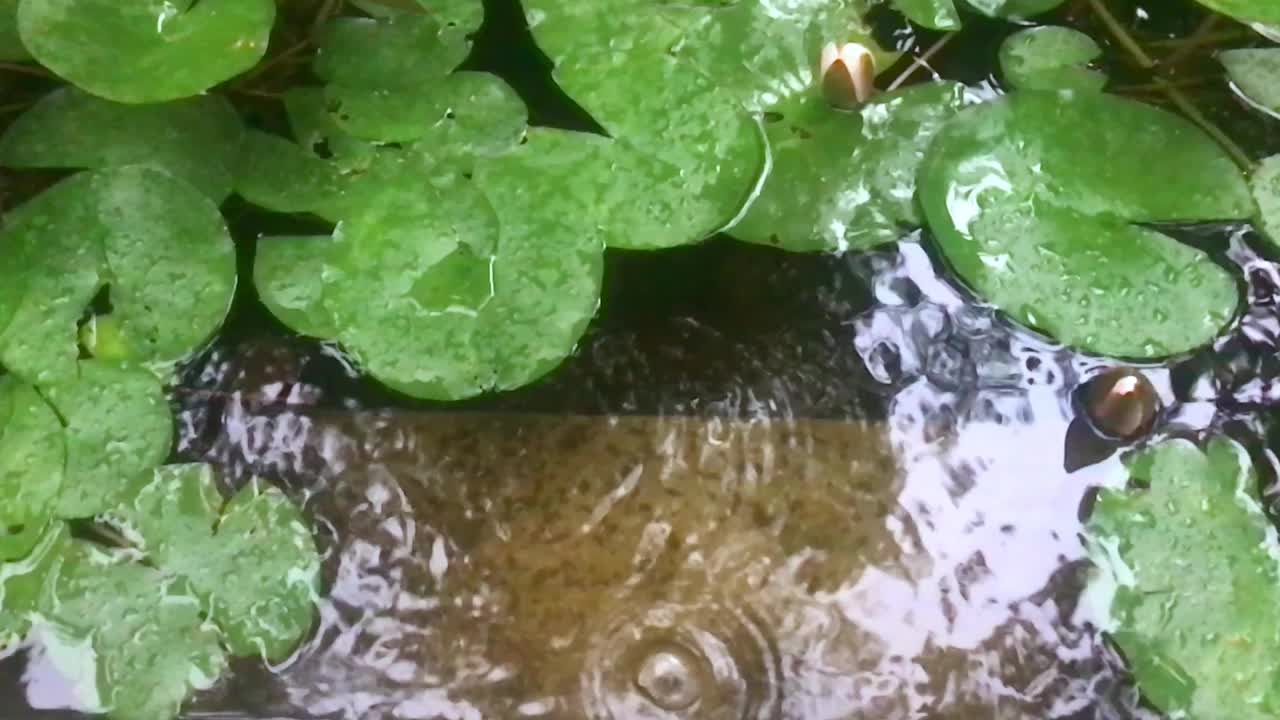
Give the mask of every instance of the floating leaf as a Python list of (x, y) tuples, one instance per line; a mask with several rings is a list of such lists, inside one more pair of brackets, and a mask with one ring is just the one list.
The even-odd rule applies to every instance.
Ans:
[(901, 237), (904, 226), (920, 225), (914, 197), (916, 171), (935, 132), (968, 100), (963, 87), (952, 83), (936, 83), (910, 88), (880, 97), (855, 114), (832, 112), (821, 97), (801, 96), (770, 114), (767, 128), (773, 165), (759, 196), (741, 222), (730, 231), (738, 239), (800, 251), (864, 249)]
[(7, 554), (18, 554), (21, 549), (13, 535), (22, 535), (31, 540), (23, 531), (38, 530), (44, 527), (64, 482), (64, 468), (66, 457), (63, 428), (56, 414), (35, 389), (10, 376), (0, 378), (0, 500), (0, 534), (15, 545)]
[(1005, 40), (1000, 49), (1000, 64), (1006, 80), (1016, 88), (1030, 90), (1067, 90), (1090, 91), (1103, 89), (1107, 81), (1106, 75), (1088, 68), (1087, 64), (1101, 56), (1102, 50), (1093, 39), (1081, 32), (1066, 27), (1042, 26), (1017, 32)]
[(20, 168), (48, 168), (91, 169), (137, 164), (153, 165), (192, 183), (218, 203), (231, 191), (233, 168), (243, 131), (239, 117), (225, 97), (210, 95), (154, 105), (127, 105), (104, 100), (70, 87), (52, 92), (16, 120), (0, 140), (0, 164)]
[(98, 695), (110, 715), (121, 720), (169, 720), (177, 716), (182, 703), (191, 690), (209, 688), (226, 669), (226, 659), (216, 627), (204, 619), (207, 607), (186, 581), (133, 561), (134, 555), (126, 551), (106, 549), (87, 542), (63, 541), (47, 598), (40, 606), (41, 617), (52, 625), (50, 630), (73, 641), (87, 638), (93, 646)]
[(0, 61), (12, 62), (17, 61), (24, 61), (30, 59), (30, 54), (21, 42), (17, 26), (17, 14), (18, 0), (0, 0)]
[(594, 151), (610, 141), (582, 133), (542, 130), (530, 132), (528, 142), (507, 155), (478, 160), (474, 180), (434, 176), (428, 165), (409, 162), (362, 209), (343, 222), (331, 240), (308, 238), (268, 238), (261, 240), (255, 280), (266, 304), (306, 333), (337, 329), (335, 336), (371, 374), (392, 387), (419, 397), (450, 399), (522, 385), (544, 374), (569, 354), (598, 305), (604, 239), (600, 222), (607, 212), (628, 213), (631, 197), (597, 197), (600, 164)]
[(62, 380), (46, 388), (47, 397), (66, 425), (66, 479), (58, 499), (57, 515), (64, 518), (88, 518), (112, 508), (121, 501), (129, 480), (162, 464), (171, 450), (173, 423), (165, 393), (155, 376), (145, 370), (98, 361), (81, 361), (77, 377)]
[(1280, 25), (1280, 5), (1273, 0), (1197, 0), (1203, 5), (1223, 14), (1228, 15), (1247, 24), (1254, 23), (1265, 25)]
[[(675, 210), (653, 234), (632, 233), (621, 247), (656, 248), (696, 242), (734, 222), (757, 185), (765, 158), (760, 129), (750, 114), (764, 112), (796, 95), (818, 94), (813, 73), (823, 44), (834, 39), (875, 46), (861, 17), (867, 5), (857, 0), (800, 0), (779, 11), (773, 3), (748, 0), (723, 7), (654, 4), (624, 0), (583, 4), (572, 0), (532, 0), (524, 5), (536, 40), (555, 62), (554, 76), (561, 87), (594, 117), (617, 143), (616, 151), (629, 159), (616, 167), (614, 184), (642, 188), (642, 198), (657, 211)], [(887, 67), (893, 56), (881, 52), (879, 67)]]
[(991, 17), (999, 17), (1017, 19), (1024, 19), (1047, 12), (1062, 4), (1066, 0), (965, 0), (969, 5), (980, 12)]
[(1280, 49), (1271, 48), (1267, 49), (1246, 49), (1225, 51), (1219, 54), (1219, 59), (1226, 68), (1232, 81), (1240, 93), (1253, 104), (1273, 115), (1280, 116)]
[(20, 641), (27, 633), (31, 625), (31, 616), (45, 599), (50, 570), (59, 559), (59, 553), (68, 540), (69, 532), (64, 523), (55, 523), (41, 529), (26, 551), (10, 556), (0, 555), (0, 653)]
[(1280, 244), (1280, 154), (1263, 160), (1254, 170), (1250, 180), (1251, 190), (1259, 210), (1258, 223), (1262, 231), (1275, 243)]
[(1218, 438), (1203, 451), (1189, 442), (1175, 439), (1145, 451), (1128, 465), (1131, 482), (1139, 487), (1128, 492), (1102, 491), (1087, 525), (1089, 552), (1100, 571), (1094, 586), (1111, 591), (1112, 636), (1123, 651), (1145, 697), (1170, 716), (1246, 720), (1275, 718), (1280, 711), (1280, 693), (1275, 682), (1280, 672), (1280, 570), (1275, 532), (1257, 500), (1257, 478), (1245, 450), (1233, 441)]
[(1158, 109), (1097, 93), (1056, 94), (1025, 91), (962, 112), (939, 132), (922, 167), (919, 194), (931, 229), (952, 267), (979, 293), (1019, 320), (1066, 343), (1097, 353), (1139, 357), (1167, 356), (1205, 344), (1231, 319), (1239, 300), (1234, 277), (1203, 254), (1139, 223), (1237, 219), (1252, 216), (1255, 207), (1242, 176), (1222, 150), (1190, 123)]
[(196, 95), (254, 66), (265, 54), (275, 13), (275, 0), (180, 0), (172, 2), (153, 0), (21, 0), (18, 10), (18, 26), (24, 45), (40, 63), (89, 93), (119, 102), (136, 103), (162, 102)]
[(220, 324), (229, 307), (235, 284), (234, 247), (215, 204), (187, 183), (157, 169), (140, 165), (81, 173), (62, 182), (11, 213), (0, 237), (13, 268), (20, 268), (0, 294), (0, 361), (11, 371), (37, 384), (74, 376), (78, 351), (76, 323), (101, 289), (108, 287), (112, 318), (118, 321), (121, 337), (137, 361), (165, 365), (180, 360), (206, 340)]
[(210, 467), (203, 465), (162, 466), (139, 486), (134, 498), (115, 515), (156, 567), (188, 580), (195, 594), (209, 602), (213, 620), (221, 629), (231, 653), (243, 656), (257, 654), (276, 662), (287, 656), (311, 629), (319, 579), (319, 558), (312, 535), (296, 507), (279, 491), (254, 479), (223, 506)]
[(960, 29), (961, 21), (953, 0), (893, 0), (894, 6), (910, 20), (919, 25), (936, 30), (951, 31)]

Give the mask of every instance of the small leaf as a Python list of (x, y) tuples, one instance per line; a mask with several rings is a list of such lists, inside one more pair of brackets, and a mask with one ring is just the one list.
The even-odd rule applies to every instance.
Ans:
[(100, 361), (80, 361), (78, 377), (60, 381), (46, 388), (47, 397), (66, 424), (67, 469), (65, 481), (58, 499), (57, 514), (63, 518), (88, 518), (112, 508), (121, 501), (129, 480), (162, 464), (171, 450), (173, 423), (165, 393), (154, 375), (144, 370)]
[(1219, 54), (1219, 59), (1226, 68), (1231, 79), (1238, 91), (1254, 105), (1275, 116), (1280, 117), (1280, 49), (1270, 48), (1266, 49), (1246, 49), (1225, 51)]
[(1280, 709), (1280, 694), (1274, 680), (1280, 672), (1280, 575), (1275, 534), (1258, 501), (1256, 475), (1245, 450), (1232, 440), (1216, 439), (1203, 451), (1185, 440), (1168, 441), (1147, 450), (1129, 463), (1130, 479), (1146, 488), (1122, 492), (1103, 490), (1087, 523), (1087, 546), (1099, 572), (1093, 581), (1095, 587), (1111, 591), (1112, 636), (1124, 653), (1145, 697), (1170, 716), (1251, 720), (1274, 718)]
[(152, 165), (190, 182), (219, 204), (231, 190), (232, 168), (243, 132), (241, 121), (229, 102), (221, 96), (209, 95), (155, 105), (127, 105), (104, 100), (72, 88), (65, 88), (50, 93), (15, 121), (0, 140), (0, 163), (14, 168), (46, 168), (93, 169), (136, 164)]
[(1280, 25), (1280, 5), (1272, 0), (1197, 0), (1203, 5), (1223, 14), (1227, 15), (1247, 24), (1252, 23), (1275, 26)]
[(777, 108), (766, 122), (773, 166), (759, 195), (742, 221), (728, 232), (740, 240), (800, 251), (864, 249), (899, 238), (905, 227), (921, 224), (915, 204), (915, 176), (930, 141), (946, 120), (970, 101), (962, 87), (948, 82), (913, 87), (877, 98), (856, 114), (832, 112), (820, 96), (803, 96)]
[(1280, 154), (1265, 159), (1254, 169), (1250, 181), (1251, 190), (1259, 210), (1257, 220), (1261, 230), (1274, 244), (1280, 245)]
[(224, 506), (209, 467), (204, 465), (177, 465), (161, 467), (135, 487), (135, 497), (112, 515), (157, 567), (188, 580), (195, 593), (206, 600), (232, 654), (243, 656), (257, 654), (275, 662), (287, 657), (311, 628), (319, 579), (319, 558), (312, 535), (296, 507), (277, 490), (254, 479)]
[(961, 29), (961, 21), (953, 0), (893, 0), (894, 6), (910, 20), (919, 25), (932, 29), (946, 31), (952, 31)]
[(17, 545), (11, 534), (43, 528), (53, 511), (54, 504), (63, 485), (66, 451), (63, 429), (56, 414), (35, 389), (10, 376), (0, 378), (0, 499), (0, 532)]
[(64, 541), (47, 600), (41, 604), (41, 614), (50, 622), (52, 631), (68, 638), (91, 640), (96, 665), (98, 694), (110, 716), (124, 720), (169, 720), (176, 717), (190, 690), (209, 688), (226, 669), (226, 659), (216, 627), (204, 620), (206, 606), (186, 581), (137, 563), (127, 551), (108, 550), (86, 542)]
[(333, 240), (327, 236), (316, 237), (264, 237), (259, 239), (254, 266), (254, 280), (260, 298), (271, 313), (299, 333), (322, 339), (339, 337), (341, 330), (332, 314), (325, 309), (323, 276)]
[(39, 384), (75, 375), (78, 350), (76, 323), (101, 289), (109, 286), (111, 312), (135, 361), (165, 366), (182, 359), (213, 334), (229, 308), (235, 285), (234, 249), (222, 218), (213, 202), (186, 183), (162, 171), (143, 166), (128, 166), (81, 173), (61, 182), (11, 213), (0, 234), (0, 247), (6, 248), (14, 267), (21, 269), (0, 293), (0, 360), (9, 370)]
[(125, 103), (155, 103), (197, 95), (255, 65), (265, 54), (275, 13), (274, 0), (179, 0), (175, 2), (152, 0), (21, 0), (18, 10), (18, 27), (25, 46), (40, 63), (90, 94)]
[(935, 138), (921, 171), (919, 193), (931, 231), (950, 264), (977, 292), (1020, 321), (1065, 342), (1095, 353), (1148, 358), (1177, 354), (1209, 342), (1233, 316), (1239, 299), (1234, 277), (1202, 252), (1135, 223), (1246, 219), (1255, 211), (1246, 183), (1230, 158), (1195, 126), (1162, 110), (1097, 93), (1064, 94), (1022, 91), (959, 113)]
[(0, 554), (0, 654), (22, 639), (30, 629), (32, 616), (47, 596), (50, 574), (60, 559), (60, 552), (69, 539), (69, 531), (62, 522), (42, 526), (22, 553)]
[(1101, 56), (1102, 50), (1093, 39), (1081, 32), (1066, 27), (1042, 26), (1017, 32), (1005, 40), (1000, 49), (1000, 63), (1006, 80), (1015, 88), (1033, 90), (1067, 90), (1090, 91), (1101, 90), (1107, 82), (1106, 75), (1084, 66)]
[(1062, 4), (1066, 0), (966, 0), (970, 6), (982, 13), (991, 17), (999, 17), (1015, 19), (1026, 19), (1049, 11)]

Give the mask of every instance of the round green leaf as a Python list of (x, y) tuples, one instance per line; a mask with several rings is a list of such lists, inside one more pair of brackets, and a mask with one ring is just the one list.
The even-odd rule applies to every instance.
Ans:
[(1225, 51), (1219, 54), (1219, 59), (1226, 68), (1232, 81), (1241, 94), (1252, 103), (1267, 112), (1280, 117), (1280, 49), (1269, 48), (1265, 49), (1246, 49)]
[(167, 366), (183, 358), (213, 334), (227, 312), (235, 286), (234, 247), (215, 204), (188, 184), (160, 170), (143, 166), (129, 166), (81, 173), (60, 183), (13, 212), (0, 234), (0, 247), (4, 247), (17, 271), (0, 294), (0, 363), (18, 375), (38, 383), (74, 376), (78, 352), (76, 323), (102, 288), (108, 288), (112, 313), (133, 360)]
[(274, 0), (21, 0), (18, 10), (18, 26), (24, 45), (40, 63), (87, 92), (122, 103), (154, 103), (196, 95), (254, 66), (265, 54), (275, 13)]
[(226, 658), (215, 626), (203, 619), (208, 607), (187, 581), (136, 562), (130, 552), (103, 548), (87, 542), (64, 541), (46, 600), (40, 606), (41, 615), (54, 632), (72, 641), (90, 641), (94, 654), (98, 696), (110, 715), (125, 720), (169, 720), (177, 716), (184, 700), (193, 689), (209, 688), (226, 669)]
[(1087, 545), (1100, 573), (1092, 580), (1096, 594), (1108, 601), (1112, 625), (1111, 634), (1124, 653), (1145, 697), (1172, 717), (1267, 720), (1280, 714), (1280, 694), (1275, 681), (1280, 672), (1280, 571), (1275, 534), (1257, 499), (1257, 478), (1245, 450), (1233, 441), (1218, 439), (1204, 451), (1184, 440), (1169, 441), (1147, 450), (1129, 462), (1130, 481), (1143, 487), (1126, 492), (1102, 491), (1087, 525)]
[(69, 531), (64, 523), (57, 522), (43, 526), (22, 552), (0, 553), (0, 652), (21, 641), (30, 628), (33, 613), (37, 611), (46, 596), (52, 569), (56, 567), (61, 551), (69, 539)]
[(1047, 12), (1062, 4), (1066, 0), (966, 0), (970, 6), (984, 14), (993, 17), (1000, 17), (1016, 19), (1024, 19)]
[(953, 0), (893, 0), (894, 6), (910, 20), (919, 25), (936, 30), (951, 31), (960, 29), (961, 21)]
[(1280, 155), (1265, 158), (1254, 170), (1250, 180), (1251, 189), (1259, 211), (1257, 218), (1258, 224), (1266, 236), (1275, 244), (1280, 245)]
[[(554, 75), (559, 85), (601, 124), (609, 135), (627, 146), (622, 156), (644, 155), (619, 166), (613, 184), (644, 188), (644, 201), (655, 206), (690, 207), (689, 197), (697, 198), (696, 214), (677, 214), (665, 224), (671, 229), (653, 237), (633, 234), (625, 247), (656, 248), (695, 242), (733, 223), (755, 191), (765, 164), (761, 132), (750, 113), (765, 112), (797, 95), (818, 93), (813, 73), (823, 44), (835, 38), (875, 46), (861, 17), (867, 6), (855, 0), (798, 0), (779, 12), (771, 3), (750, 0), (723, 7), (647, 3), (630, 0), (584, 3), (567, 0), (532, 0), (524, 5), (536, 40), (556, 64)], [(882, 53), (883, 67), (892, 57)]]
[(20, 168), (99, 168), (138, 164), (152, 165), (190, 182), (219, 204), (231, 190), (232, 170), (243, 132), (241, 121), (229, 102), (221, 96), (210, 95), (154, 105), (127, 105), (104, 100), (72, 88), (63, 88), (48, 95), (15, 121), (0, 140), (0, 164)]
[(1202, 5), (1246, 23), (1257, 23), (1265, 25), (1280, 25), (1280, 5), (1271, 0), (1198, 0)]
[(228, 649), (237, 656), (259, 655), (274, 662), (284, 659), (312, 628), (318, 589), (320, 560), (311, 531), (292, 502), (269, 485), (253, 480), (224, 506), (208, 465), (177, 465), (162, 467), (135, 487), (135, 496), (112, 514), (157, 568), (186, 579), (201, 598), (206, 598)]
[(953, 83), (936, 83), (909, 88), (877, 98), (855, 114), (833, 112), (821, 97), (799, 96), (769, 115), (767, 130), (773, 164), (760, 193), (741, 222), (730, 231), (737, 239), (800, 251), (864, 249), (901, 237), (904, 226), (920, 225), (915, 203), (915, 176), (930, 141), (945, 121), (969, 101), (963, 88)]
[(999, 57), (1002, 70), (1007, 81), (1016, 88), (1034, 90), (1066, 90), (1091, 91), (1103, 89), (1107, 81), (1106, 76), (1084, 66), (1101, 56), (1102, 50), (1093, 39), (1081, 32), (1066, 27), (1042, 26), (1017, 32), (1006, 39), (1001, 47)]
[(131, 478), (162, 464), (171, 450), (173, 422), (163, 389), (155, 376), (145, 370), (99, 361), (84, 361), (79, 364), (78, 377), (62, 380), (45, 388), (46, 395), (66, 425), (66, 477), (57, 504), (57, 515), (64, 518), (88, 518), (110, 509), (120, 502)]
[[(23, 532), (44, 527), (64, 482), (66, 451), (63, 428), (56, 414), (35, 389), (10, 376), (0, 378), (0, 534), (14, 545), (13, 553), (31, 537)], [(21, 542), (13, 535), (22, 535), (26, 539)]]
[(254, 265), (254, 280), (260, 298), (271, 313), (299, 333), (318, 338), (337, 338), (341, 329), (323, 301), (323, 275), (331, 250), (332, 239), (327, 236), (315, 237), (264, 237), (259, 239)]
[(12, 62), (17, 61), (24, 61), (30, 59), (30, 54), (22, 43), (18, 32), (17, 21), (17, 14), (18, 0), (0, 0), (0, 61)]
[(922, 168), (919, 190), (928, 223), (946, 259), (970, 286), (1016, 319), (1069, 344), (1097, 353), (1135, 357), (1159, 357), (1186, 351), (1210, 341), (1231, 318), (1239, 301), (1234, 277), (1201, 252), (1136, 223), (1238, 219), (1252, 216), (1255, 207), (1241, 174), (1222, 150), (1190, 123), (1158, 109), (1097, 93), (1022, 92), (962, 112), (938, 133)]

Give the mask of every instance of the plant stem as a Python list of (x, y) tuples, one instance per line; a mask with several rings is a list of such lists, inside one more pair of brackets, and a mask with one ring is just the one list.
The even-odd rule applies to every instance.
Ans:
[(1091, 8), (1095, 14), (1104, 24), (1117, 42), (1124, 47), (1131, 56), (1142, 68), (1147, 69), (1154, 67), (1156, 63), (1143, 49), (1125, 29), (1109, 10), (1101, 0), (1088, 0)]
[(913, 59), (912, 63), (892, 81), (886, 91), (893, 91), (902, 85), (917, 70), (924, 67), (928, 67), (927, 63), (933, 56), (943, 49), (955, 34), (953, 33), (948, 33), (935, 42), (928, 50), (921, 55)]

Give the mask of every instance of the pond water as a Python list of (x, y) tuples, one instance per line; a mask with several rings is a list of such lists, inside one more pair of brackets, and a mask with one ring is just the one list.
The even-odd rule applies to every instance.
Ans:
[[(611, 252), (603, 311), (572, 360), (542, 382), (514, 393), (447, 406), (409, 401), (359, 376), (334, 348), (287, 335), (245, 288), (219, 341), (189, 365), (173, 395), (179, 430), (175, 459), (214, 463), (229, 489), (264, 475), (301, 500), (322, 537), (325, 598), (312, 640), (278, 668), (245, 662), (189, 705), (190, 718), (331, 718), (345, 720), (524, 718), (590, 719), (693, 718), (713, 720), (1154, 718), (1097, 627), (1104, 620), (1083, 592), (1089, 570), (1079, 533), (1095, 489), (1124, 483), (1121, 459), (1132, 447), (1097, 434), (1079, 402), (1084, 384), (1118, 363), (1078, 354), (1012, 325), (954, 284), (919, 233), (867, 254), (802, 257), (717, 239), (700, 246), (652, 254)], [(1140, 367), (1163, 401), (1154, 431), (1140, 442), (1213, 431), (1230, 433), (1251, 448), (1269, 490), (1275, 473), (1263, 418), (1279, 398), (1280, 272), (1247, 226), (1168, 228), (1190, 244), (1231, 248), (1215, 258), (1242, 276), (1249, 309), (1214, 347), (1172, 363)], [(0, 661), (0, 718), (79, 718), (73, 693), (38, 640)], [(502, 48), (515, 32), (509, 5), (495, 3), (471, 64), (503, 72), (523, 93), (537, 95), (546, 75)], [(945, 76), (985, 82), (1003, 23), (979, 24), (958, 39)], [(1278, 142), (1249, 113), (1227, 112), (1221, 122), (1253, 148)], [(546, 103), (533, 106), (535, 123), (580, 123), (571, 106)], [(1145, 21), (1179, 34), (1190, 7), (1173, 3)], [(246, 212), (236, 220), (240, 237), (252, 238), (273, 219)], [(910, 51), (933, 42), (888, 25), (882, 31)], [(1113, 76), (1124, 78), (1124, 64), (1109, 55)]]

